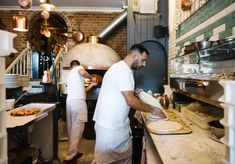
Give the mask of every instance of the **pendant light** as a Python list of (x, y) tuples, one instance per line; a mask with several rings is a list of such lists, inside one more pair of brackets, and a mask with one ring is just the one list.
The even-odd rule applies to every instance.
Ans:
[(28, 20), (26, 15), (21, 12), (18, 13), (20, 14), (13, 16), (13, 29), (14, 31), (23, 32), (27, 32), (29, 28), (29, 25)]
[(56, 6), (50, 3), (50, 0), (40, 0), (41, 4), (40, 5), (41, 8), (47, 11), (52, 11), (56, 10)]

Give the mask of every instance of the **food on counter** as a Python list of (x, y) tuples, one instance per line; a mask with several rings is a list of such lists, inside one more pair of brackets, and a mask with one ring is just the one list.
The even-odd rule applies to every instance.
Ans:
[(211, 75), (211, 79), (216, 80), (235, 80), (235, 73), (234, 72), (232, 73), (223, 73), (213, 74)]
[(177, 122), (171, 121), (156, 121), (158, 122), (153, 122), (149, 123), (147, 127), (148, 127), (151, 132), (154, 133), (158, 134), (163, 133), (173, 132), (181, 130), (183, 127), (182, 125)]
[(209, 121), (217, 120), (221, 119), (222, 114), (223, 116), (223, 111), (210, 106), (206, 106), (196, 102), (197, 103), (192, 103), (187, 106), (182, 107), (181, 111), (184, 117), (191, 121), (203, 129), (208, 129), (210, 128), (208, 124)]
[(10, 113), (12, 117), (13, 116), (24, 116), (33, 115), (38, 113), (42, 110), (39, 108), (34, 108), (26, 109), (22, 108), (24, 109), (17, 109), (13, 111)]

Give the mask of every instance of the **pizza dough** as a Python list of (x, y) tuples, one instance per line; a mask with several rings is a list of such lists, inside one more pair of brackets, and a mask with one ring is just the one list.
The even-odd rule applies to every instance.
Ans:
[(169, 119), (168, 118), (167, 114), (163, 109), (161, 105), (158, 100), (153, 97), (149, 94), (143, 91), (141, 93), (140, 91), (139, 97), (141, 101), (145, 102), (145, 103), (157, 108), (161, 109), (161, 110), (166, 116), (166, 118), (164, 119), (159, 118), (159, 116), (153, 115), (150, 113), (149, 112), (146, 118), (152, 121), (165, 120)]
[(153, 133), (161, 134), (162, 133), (173, 132), (181, 130), (183, 127), (182, 125), (177, 122), (171, 121), (156, 121), (158, 122), (153, 122), (149, 123), (147, 127), (148, 127), (149, 130)]

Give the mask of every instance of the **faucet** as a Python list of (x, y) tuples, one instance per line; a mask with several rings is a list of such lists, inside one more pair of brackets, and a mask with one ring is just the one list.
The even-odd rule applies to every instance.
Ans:
[(27, 92), (24, 92), (15, 102), (15, 104), (25, 95), (27, 95)]

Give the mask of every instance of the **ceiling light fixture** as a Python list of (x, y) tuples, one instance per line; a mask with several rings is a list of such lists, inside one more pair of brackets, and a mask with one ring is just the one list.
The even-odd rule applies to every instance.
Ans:
[(56, 6), (50, 3), (50, 0), (40, 0), (41, 4), (40, 5), (41, 8), (47, 11), (52, 11), (56, 10)]
[(18, 13), (20, 14), (13, 16), (13, 29), (14, 31), (23, 32), (27, 32), (29, 28), (29, 25), (28, 20), (26, 15), (21, 12)]

